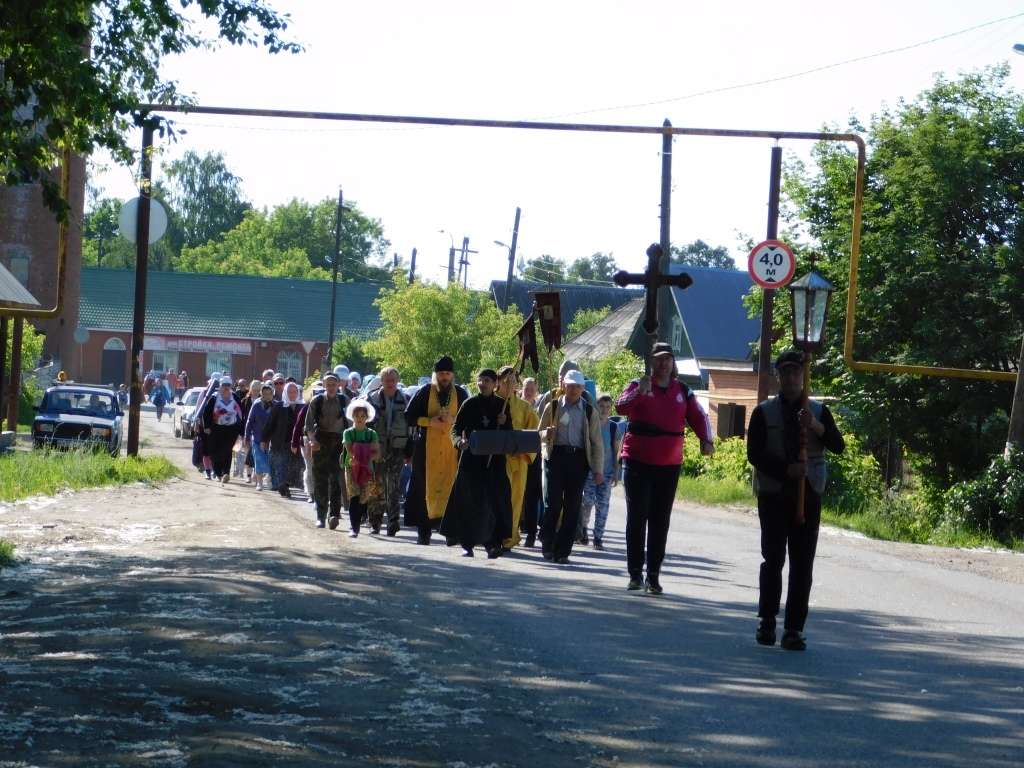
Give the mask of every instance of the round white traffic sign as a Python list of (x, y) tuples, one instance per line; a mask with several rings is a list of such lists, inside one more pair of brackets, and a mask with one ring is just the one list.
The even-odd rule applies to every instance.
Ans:
[(775, 240), (766, 240), (755, 246), (750, 253), (748, 260), (748, 271), (756, 283), (766, 288), (778, 288), (787, 284), (792, 278), (795, 271), (796, 263), (795, 257), (791, 249), (781, 241)]
[[(137, 197), (124, 203), (119, 213), (119, 229), (122, 235), (131, 243), (135, 244), (137, 239), (137, 225), (139, 198)], [(162, 205), (157, 200), (151, 199), (150, 204), (150, 225), (148, 243), (152, 244), (158, 241), (166, 231), (168, 222), (167, 214)]]

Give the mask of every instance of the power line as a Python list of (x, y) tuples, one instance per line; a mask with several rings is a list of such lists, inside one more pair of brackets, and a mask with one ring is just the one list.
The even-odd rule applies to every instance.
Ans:
[(892, 49), (821, 66), (800, 72), (768, 79), (717, 88), (677, 97), (635, 104), (600, 108), (532, 119), (539, 120), (554, 120), (572, 116), (660, 105), (736, 90), (784, 81), (831, 69), (913, 49), (951, 38), (992, 25), (1023, 17), (1024, 12), (984, 23), (924, 41)]

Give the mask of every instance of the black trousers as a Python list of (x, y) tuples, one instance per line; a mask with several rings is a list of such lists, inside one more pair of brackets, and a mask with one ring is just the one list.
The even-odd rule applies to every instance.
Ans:
[(629, 459), (625, 462), (623, 484), (626, 498), (627, 516), (625, 533), (627, 548), (627, 568), (631, 578), (639, 578), (642, 574), (645, 558), (645, 544), (647, 570), (648, 574), (659, 575), (664, 558), (671, 516), (681, 465), (654, 465)]
[(542, 457), (538, 454), (536, 460), (530, 464), (527, 470), (527, 479), (523, 505), (519, 528), (521, 533), (536, 536), (543, 506)]
[(809, 599), (812, 583), (812, 574), (821, 516), (821, 497), (808, 487), (805, 494), (804, 524), (796, 523), (796, 493), (763, 494), (758, 497), (758, 510), (761, 532), (761, 550), (763, 561), (760, 567), (758, 617), (773, 618), (779, 614), (782, 591), (782, 575), (788, 548), (790, 563), (784, 626), (786, 630), (803, 631), (808, 612)]
[(575, 540), (584, 487), (590, 469), (585, 449), (578, 449), (570, 452), (555, 446), (552, 451), (551, 458), (545, 461), (545, 505), (540, 534), (543, 551), (552, 553), (554, 560), (569, 557)]
[(342, 506), (342, 493), (343, 471), (340, 461), (344, 445), (342, 433), (318, 432), (317, 439), (320, 444), (320, 449), (312, 452), (312, 470), (315, 507), (318, 518), (322, 520), (328, 517), (340, 517)]

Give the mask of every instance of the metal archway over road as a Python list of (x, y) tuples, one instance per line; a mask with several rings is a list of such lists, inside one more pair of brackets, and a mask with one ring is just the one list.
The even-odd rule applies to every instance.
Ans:
[(156, 113), (173, 113), (354, 122), (389, 123), (452, 127), (498, 128), (502, 129), (659, 135), (663, 137), (684, 136), (809, 141), (825, 141), (851, 143), (857, 148), (857, 163), (851, 229), (851, 252), (844, 353), (844, 362), (855, 370), (884, 373), (1015, 381), (1016, 374), (1007, 372), (905, 365), (855, 360), (853, 352), (859, 250), (866, 155), (866, 144), (858, 134), (843, 133), (690, 128), (673, 127), (667, 123), (662, 126), (642, 126), (428, 117), (220, 107), (141, 105), (140, 109)]

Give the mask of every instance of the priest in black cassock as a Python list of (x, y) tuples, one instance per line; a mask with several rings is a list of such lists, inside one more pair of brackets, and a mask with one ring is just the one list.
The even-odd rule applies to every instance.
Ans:
[(508, 413), (505, 399), (493, 394), (498, 374), (492, 369), (482, 369), (477, 376), (476, 383), (479, 394), (468, 399), (461, 405), (450, 432), (452, 443), (459, 451), (459, 466), (440, 529), (450, 545), (459, 544), (469, 556), (473, 556), (473, 547), (483, 544), (491, 560), (502, 555), (502, 542), (511, 536), (512, 511), (511, 490), (506, 470), (504, 455), (476, 455), (469, 451), (469, 439), (473, 432), (480, 430), (513, 429), (512, 420)]

